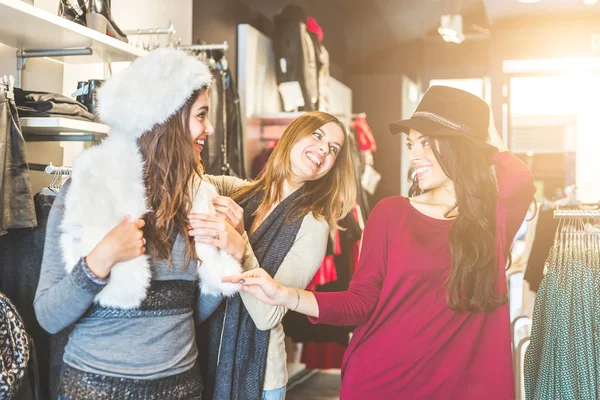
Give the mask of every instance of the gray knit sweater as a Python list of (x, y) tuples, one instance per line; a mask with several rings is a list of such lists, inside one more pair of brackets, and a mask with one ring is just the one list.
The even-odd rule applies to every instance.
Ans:
[(49, 332), (54, 333), (74, 324), (63, 358), (64, 362), (70, 366), (87, 372), (134, 379), (155, 379), (173, 375), (186, 371), (194, 366), (198, 355), (195, 339), (195, 323), (208, 317), (222, 300), (212, 296), (198, 295), (198, 281), (195, 258), (184, 269), (184, 238), (178, 236), (174, 242), (171, 268), (166, 260), (156, 259), (150, 261), (152, 273), (152, 286), (155, 290), (152, 304), (131, 310), (123, 310), (102, 308), (93, 305), (94, 296), (101, 291), (105, 283), (93, 276), (83, 260), (67, 275), (60, 251), (60, 226), (64, 213), (64, 200), (69, 187), (68, 182), (54, 201), (49, 217), (41, 273), (34, 304), (37, 318), (41, 326)]

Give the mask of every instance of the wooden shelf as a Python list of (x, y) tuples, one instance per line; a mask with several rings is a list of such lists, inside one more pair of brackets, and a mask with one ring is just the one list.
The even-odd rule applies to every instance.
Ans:
[(12, 47), (23, 50), (53, 50), (79, 48), (92, 48), (93, 55), (60, 57), (52, 57), (69, 64), (100, 63), (123, 61), (133, 61), (135, 58), (145, 56), (147, 52), (111, 37), (58, 16), (19, 0), (0, 0), (0, 16), (2, 16), (0, 26), (0, 43)]
[(42, 117), (26, 117), (20, 119), (22, 130), (24, 134), (50, 134), (54, 135), (59, 134), (68, 134), (79, 133), (100, 135), (104, 135), (108, 134), (110, 130), (108, 125), (66, 118)]

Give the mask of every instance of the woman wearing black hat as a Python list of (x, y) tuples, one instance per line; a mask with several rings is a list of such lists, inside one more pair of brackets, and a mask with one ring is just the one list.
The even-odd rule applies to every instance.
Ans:
[(269, 304), (282, 305), (308, 315), (314, 323), (357, 326), (343, 361), (341, 398), (345, 400), (380, 399), (514, 399), (514, 390), (505, 270), (509, 248), (533, 198), (534, 188), (532, 175), (528, 168), (507, 150), (492, 125), (488, 104), (465, 91), (445, 87), (432, 87), (425, 95), (411, 119), (390, 124), (391, 133), (408, 133), (408, 155), (414, 171), (410, 198), (393, 197), (382, 200), (372, 212), (366, 226), (359, 264), (348, 291), (339, 293), (315, 293), (282, 287), (259, 269), (226, 280), (236, 282), (242, 279), (243, 289)]

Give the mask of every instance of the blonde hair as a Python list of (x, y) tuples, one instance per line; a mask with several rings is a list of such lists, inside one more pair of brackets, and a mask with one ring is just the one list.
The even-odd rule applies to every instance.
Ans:
[[(237, 201), (245, 201), (257, 194), (265, 188), (265, 194), (255, 214), (262, 216), (266, 215), (275, 203), (282, 201), (282, 191), (285, 180), (292, 175), (290, 155), (293, 147), (299, 140), (311, 135), (325, 124), (332, 122), (339, 126), (342, 132), (346, 133), (345, 127), (336, 117), (323, 112), (313, 111), (302, 115), (292, 122), (286, 129), (258, 178), (253, 182), (240, 188), (233, 194), (232, 198)], [(348, 138), (345, 138), (331, 170), (322, 177), (315, 181), (307, 181), (304, 186), (304, 192), (298, 204), (291, 213), (300, 218), (312, 211), (315, 218), (323, 219), (333, 228), (339, 228), (338, 221), (343, 218), (350, 212), (356, 201), (356, 184), (354, 176)]]

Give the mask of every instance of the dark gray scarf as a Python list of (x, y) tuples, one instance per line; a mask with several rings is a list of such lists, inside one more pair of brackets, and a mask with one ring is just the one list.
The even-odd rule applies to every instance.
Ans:
[[(206, 372), (205, 397), (210, 400), (260, 400), (262, 396), (270, 331), (260, 331), (256, 327), (238, 294), (224, 302), (208, 321), (208, 367)], [(273, 277), (292, 246), (303, 220), (290, 213), (301, 199), (303, 190), (299, 189), (290, 195), (274, 209), (249, 238), (250, 243), (261, 268), (265, 269)], [(244, 209), (244, 219), (245, 227), (251, 227), (254, 219), (254, 215), (264, 195), (264, 190), (246, 202), (240, 204)]]

